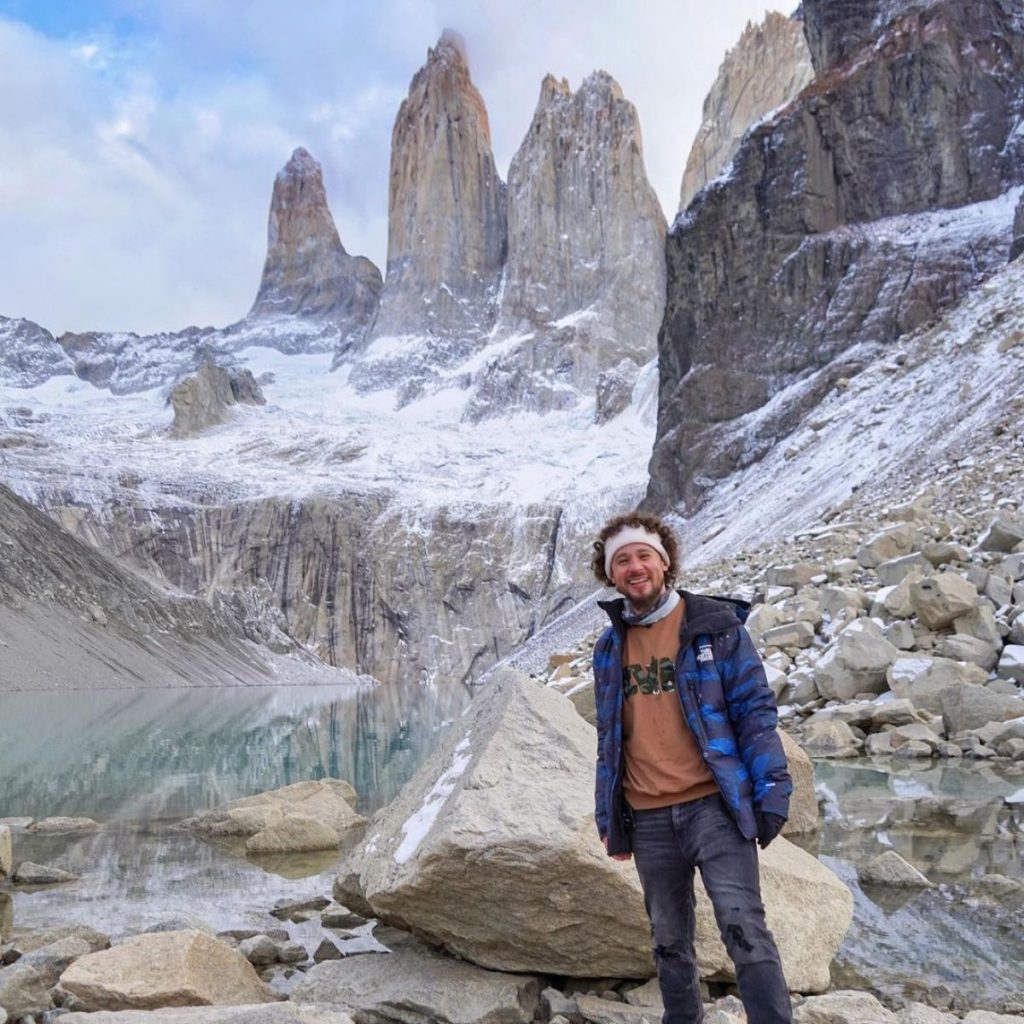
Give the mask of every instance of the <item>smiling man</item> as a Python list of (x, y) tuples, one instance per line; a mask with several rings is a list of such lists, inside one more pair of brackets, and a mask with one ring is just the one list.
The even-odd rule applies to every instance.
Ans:
[(700, 869), (725, 946), (735, 964), (738, 986), (749, 1024), (788, 1024), (791, 1020), (790, 1002), (775, 942), (767, 927), (759, 887), (757, 843), (765, 849), (785, 823), (792, 786), (778, 733), (776, 706), (760, 660), (732, 602), (699, 596), (671, 587), (678, 568), (678, 546), (672, 531), (656, 517), (633, 513), (608, 521), (595, 541), (592, 568), (597, 580), (616, 589), (621, 597), (600, 604), (612, 621), (594, 648), (598, 741), (595, 799), (597, 827), (610, 857), (635, 860), (652, 926), (658, 977), (665, 1007), (664, 1024), (699, 1024), (704, 1018), (695, 950), (694, 870)]

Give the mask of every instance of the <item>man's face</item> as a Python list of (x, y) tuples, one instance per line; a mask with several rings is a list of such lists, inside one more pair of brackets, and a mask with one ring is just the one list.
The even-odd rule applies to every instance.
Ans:
[(659, 553), (644, 543), (633, 543), (624, 546), (614, 554), (611, 565), (612, 582), (618, 592), (624, 596), (635, 609), (642, 610), (652, 606), (662, 594), (665, 584), (665, 568)]

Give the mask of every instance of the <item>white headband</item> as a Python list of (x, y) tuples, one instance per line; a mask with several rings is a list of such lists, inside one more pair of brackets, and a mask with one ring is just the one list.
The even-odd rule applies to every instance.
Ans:
[(646, 530), (641, 527), (623, 526), (620, 530), (606, 540), (604, 546), (606, 575), (610, 580), (612, 560), (616, 552), (626, 545), (637, 543), (643, 544), (655, 550), (661, 558), (665, 568), (669, 568), (670, 560), (663, 546), (660, 536)]

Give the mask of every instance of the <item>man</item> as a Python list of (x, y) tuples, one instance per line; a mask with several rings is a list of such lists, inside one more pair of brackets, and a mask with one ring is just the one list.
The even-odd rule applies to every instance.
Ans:
[(595, 542), (592, 569), (600, 583), (614, 587), (622, 597), (600, 604), (612, 621), (594, 648), (598, 741), (595, 802), (597, 827), (610, 857), (635, 860), (652, 926), (657, 973), (665, 1007), (663, 1024), (699, 1024), (704, 1019), (695, 951), (694, 869), (699, 867), (726, 949), (735, 963), (738, 986), (749, 1024), (791, 1022), (790, 1002), (775, 943), (767, 927), (760, 895), (756, 841), (765, 849), (785, 823), (792, 786), (778, 733), (776, 707), (759, 658), (731, 603), (671, 589), (678, 566), (678, 546), (671, 530), (656, 517), (632, 513), (608, 521)]

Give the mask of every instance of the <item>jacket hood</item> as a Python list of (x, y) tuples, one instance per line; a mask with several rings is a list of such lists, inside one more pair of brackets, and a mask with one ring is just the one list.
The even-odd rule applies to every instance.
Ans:
[[(689, 636), (704, 635), (712, 635), (728, 631), (741, 623), (734, 608), (738, 603), (726, 598), (716, 598), (695, 594), (679, 588), (678, 592), (685, 602), (684, 632)], [(612, 600), (598, 602), (599, 606), (605, 611), (614, 627), (619, 631), (627, 628), (623, 618), (625, 599), (620, 597)]]

